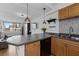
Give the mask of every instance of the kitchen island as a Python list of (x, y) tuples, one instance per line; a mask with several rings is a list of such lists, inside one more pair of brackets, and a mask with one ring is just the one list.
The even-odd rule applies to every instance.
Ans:
[[(49, 34), (44, 33), (46, 34), (40, 33), (40, 34), (36, 34), (28, 35), (24, 36), (26, 35), (18, 35), (10, 37), (7, 39), (7, 43), (11, 45), (16, 46), (16, 55), (19, 56), (27, 56), (25, 55), (30, 56), (34, 56), (32, 55), (36, 56), (34, 55), (39, 56), (40, 56), (41, 52), (40, 54), (41, 44), (40, 46), (41, 43), (39, 42), (47, 39), (49, 39), (53, 36)], [(43, 45), (45, 45), (44, 43)]]

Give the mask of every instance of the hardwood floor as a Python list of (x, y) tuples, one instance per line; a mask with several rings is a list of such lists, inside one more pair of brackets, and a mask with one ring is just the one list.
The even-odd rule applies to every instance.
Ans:
[(0, 56), (15, 56), (15, 50), (16, 52), (15, 47), (16, 46), (9, 45), (7, 49), (1, 49), (0, 52)]
[[(15, 51), (15, 46), (9, 45), (7, 49), (1, 49), (0, 52), (0, 56), (16, 56), (15, 52), (16, 50)], [(49, 56), (55, 56), (53, 54)]]

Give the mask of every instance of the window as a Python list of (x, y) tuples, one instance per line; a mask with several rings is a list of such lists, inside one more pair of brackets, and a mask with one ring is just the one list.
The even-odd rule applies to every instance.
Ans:
[(9, 22), (4, 22), (5, 29), (6, 28), (11, 28), (9, 27), (13, 24)]
[(10, 32), (16, 31), (20, 31), (21, 29), (21, 25), (20, 27), (21, 24), (20, 23), (8, 22), (4, 22), (4, 27), (5, 31)]

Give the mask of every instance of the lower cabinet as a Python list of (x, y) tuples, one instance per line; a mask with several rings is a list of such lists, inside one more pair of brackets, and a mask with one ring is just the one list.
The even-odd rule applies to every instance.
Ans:
[(25, 45), (25, 56), (47, 56), (51, 55), (51, 38), (48, 38), (38, 41), (30, 43)]
[(65, 55), (70, 56), (79, 56), (79, 43), (77, 42), (68, 41), (66, 42), (65, 40)]
[[(53, 54), (51, 55), (62, 56), (79, 56), (79, 42), (77, 42), (64, 39), (66, 38), (52, 37), (50, 41), (50, 38), (46, 40), (38, 41), (30, 43), (25, 45), (25, 56), (43, 56), (50, 55)], [(51, 43), (50, 44), (50, 42), (51, 42)], [(50, 48), (50, 46), (51, 46), (51, 47)], [(51, 52), (51, 53), (50, 54), (50, 52)]]
[(67, 40), (64, 38), (65, 39), (61, 38), (61, 39), (56, 37), (52, 37), (51, 42), (51, 54), (58, 56), (79, 56), (79, 42), (71, 41), (72, 40)]
[(52, 37), (51, 44), (51, 54), (59, 56), (63, 56), (64, 54), (64, 45), (63, 40), (56, 37), (54, 37), (53, 39)]
[(36, 42), (30, 43), (26, 45), (25, 46), (25, 56), (40, 56), (40, 41), (38, 41)]
[(56, 51), (55, 42), (57, 41), (54, 41), (58, 38), (53, 38), (52, 36), (51, 41), (51, 54), (55, 55), (55, 49)]
[(55, 45), (56, 47), (55, 50), (56, 48), (55, 52), (57, 53), (54, 53), (58, 56), (63, 56), (64, 54), (64, 44), (62, 39), (58, 39), (60, 40), (56, 40), (56, 44)]

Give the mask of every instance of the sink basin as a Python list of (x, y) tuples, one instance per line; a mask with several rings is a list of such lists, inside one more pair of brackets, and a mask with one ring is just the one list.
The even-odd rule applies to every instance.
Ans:
[(71, 39), (79, 40), (79, 37), (71, 37)]

